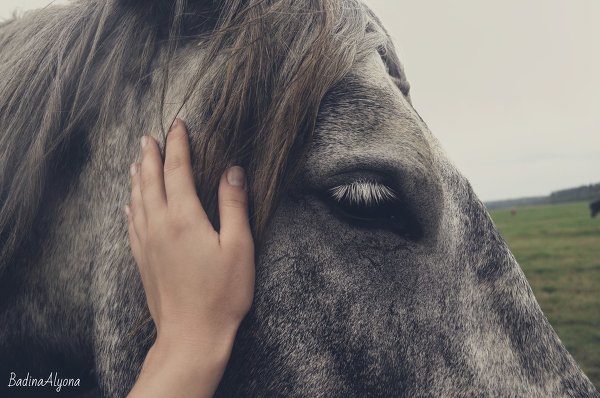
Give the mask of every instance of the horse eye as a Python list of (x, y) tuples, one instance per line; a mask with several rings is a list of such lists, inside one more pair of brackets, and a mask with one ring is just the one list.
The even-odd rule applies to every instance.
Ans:
[(418, 238), (419, 232), (413, 217), (392, 189), (383, 184), (366, 180), (359, 180), (348, 184), (338, 185), (328, 190), (331, 204), (337, 214), (354, 225), (365, 227), (390, 229), (395, 232), (411, 238)]

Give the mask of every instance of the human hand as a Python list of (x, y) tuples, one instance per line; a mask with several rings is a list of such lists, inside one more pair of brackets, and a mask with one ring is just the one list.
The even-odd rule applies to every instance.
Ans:
[[(246, 185), (243, 169), (237, 166), (229, 168), (221, 177), (218, 195), (219, 199), (220, 232), (214, 230), (201, 204), (195, 189), (191, 165), (189, 143), (186, 129), (182, 121), (177, 120), (167, 136), (165, 159), (163, 164), (157, 142), (151, 137), (142, 137), (142, 161), (131, 166), (132, 189), (130, 206), (126, 207), (130, 245), (140, 273), (150, 312), (157, 329), (157, 339), (151, 351), (155, 357), (173, 357), (173, 352), (178, 352), (194, 367), (202, 368), (210, 360), (214, 360), (222, 371), (229, 355), (238, 326), (251, 307), (254, 289), (254, 248), (248, 217)], [(195, 361), (194, 352), (201, 358)]]

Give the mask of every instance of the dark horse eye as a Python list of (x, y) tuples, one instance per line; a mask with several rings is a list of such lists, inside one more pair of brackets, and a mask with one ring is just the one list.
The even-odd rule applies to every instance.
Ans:
[(381, 228), (389, 229), (410, 239), (418, 239), (421, 235), (420, 229), (415, 218), (393, 190), (382, 183), (360, 179), (347, 184), (338, 185), (328, 190), (329, 201), (338, 215), (355, 225), (362, 227)]

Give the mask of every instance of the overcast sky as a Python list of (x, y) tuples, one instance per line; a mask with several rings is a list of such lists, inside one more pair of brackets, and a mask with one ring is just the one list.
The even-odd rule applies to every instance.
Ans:
[[(554, 190), (600, 181), (600, 10), (600, 0), (512, 0), (496, 1), (464, 0), (449, 1), (429, 0), (367, 0), (394, 38), (411, 84), (414, 105), (443, 145), (450, 158), (469, 179), (478, 195), (484, 200), (547, 194)], [(8, 18), (16, 7), (21, 10), (45, 6), (49, 0), (1, 0), (0, 18)]]

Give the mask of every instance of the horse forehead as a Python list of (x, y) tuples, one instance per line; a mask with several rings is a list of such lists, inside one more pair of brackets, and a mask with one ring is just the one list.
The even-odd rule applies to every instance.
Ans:
[(310, 168), (306, 173), (326, 173), (352, 162), (366, 166), (374, 162), (389, 167), (417, 168), (425, 170), (431, 166), (431, 154), (427, 129), (410, 104), (390, 78), (380, 57), (375, 53), (356, 65), (353, 71), (329, 92), (324, 101), (320, 113), (313, 143), (308, 155)]

